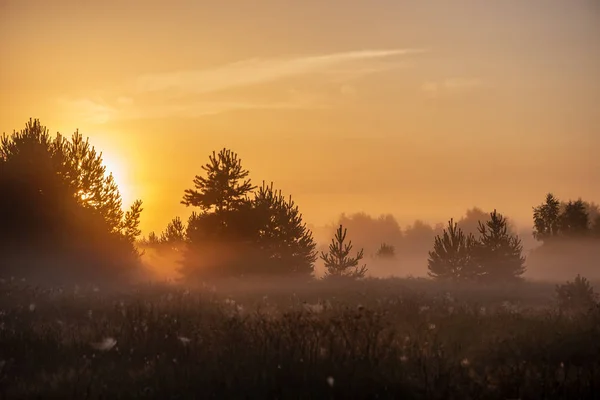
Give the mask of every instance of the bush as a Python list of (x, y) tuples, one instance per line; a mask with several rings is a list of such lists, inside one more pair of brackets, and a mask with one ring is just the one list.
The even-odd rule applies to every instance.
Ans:
[(594, 290), (589, 281), (584, 277), (578, 275), (573, 282), (567, 281), (565, 284), (557, 285), (556, 290), (559, 307), (564, 310), (586, 310), (594, 306), (597, 300), (597, 295)]

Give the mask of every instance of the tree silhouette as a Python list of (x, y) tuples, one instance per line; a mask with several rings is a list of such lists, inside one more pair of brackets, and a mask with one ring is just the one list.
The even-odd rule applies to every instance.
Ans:
[(548, 193), (544, 203), (534, 208), (534, 212), (533, 216), (534, 220), (534, 230), (533, 234), (536, 239), (540, 241), (547, 241), (547, 240), (558, 236), (560, 229), (561, 215), (560, 202), (552, 193)]
[(391, 245), (384, 243), (382, 243), (380, 247), (377, 251), (376, 256), (380, 258), (387, 259), (391, 259), (395, 257), (395, 247)]
[(312, 233), (306, 226), (302, 219), (302, 215), (290, 196), (287, 201), (280, 191), (274, 191), (272, 182), (268, 187), (264, 182), (255, 195), (250, 211), (256, 218), (258, 228), (256, 233), (257, 247), (261, 252), (260, 262), (272, 273), (281, 273), (311, 276), (314, 271), (314, 263), (317, 258), (315, 250), (316, 244), (313, 239)]
[(201, 167), (207, 173), (207, 177), (195, 176), (193, 181), (195, 189), (189, 189), (185, 190), (184, 197), (181, 203), (187, 206), (199, 207), (202, 211), (207, 212), (213, 210), (217, 213), (224, 211), (234, 210), (244, 202), (248, 194), (256, 188), (252, 185), (250, 179), (246, 179), (250, 173), (243, 168), (241, 162), (236, 153), (224, 148), (217, 154), (213, 151), (208, 163)]
[(174, 217), (168, 224), (164, 232), (163, 231), (159, 240), (164, 243), (167, 243), (171, 248), (176, 249), (180, 248), (186, 240), (186, 228), (182, 221), (179, 217)]
[(367, 266), (363, 265), (359, 267), (359, 263), (363, 256), (363, 249), (360, 250), (354, 258), (349, 256), (353, 246), (351, 241), (344, 243), (347, 235), (347, 231), (341, 224), (336, 232), (334, 239), (329, 246), (329, 253), (322, 252), (320, 257), (324, 262), (326, 270), (325, 275), (326, 278), (350, 278), (355, 279), (364, 277), (367, 271)]
[(209, 163), (204, 168), (207, 173), (207, 178), (196, 176), (195, 180), (196, 190), (187, 190), (184, 197), (184, 204), (196, 206), (202, 210), (198, 213), (194, 212), (188, 222), (186, 233), (187, 246), (181, 271), (185, 277), (236, 276), (255, 274), (289, 274), (311, 276), (313, 272), (316, 258), (315, 245), (311, 232), (303, 222), (301, 213), (291, 198), (286, 199), (281, 192), (273, 189), (273, 185), (263, 185), (256, 192), (248, 179), (249, 172), (243, 169), (237, 155), (224, 148), (217, 156), (214, 151)]
[(590, 225), (588, 213), (586, 209), (586, 204), (580, 199), (576, 201), (569, 201), (565, 206), (563, 211), (560, 216), (560, 229), (563, 236), (570, 237), (581, 237), (587, 235), (589, 232), (589, 225)]
[(168, 224), (165, 230), (159, 236), (154, 232), (150, 232), (147, 239), (143, 239), (140, 244), (144, 247), (149, 247), (159, 251), (166, 250), (177, 251), (181, 251), (183, 246), (185, 243), (187, 238), (186, 233), (187, 228), (180, 218), (181, 217), (174, 217)]
[(464, 217), (460, 219), (457, 223), (458, 226), (462, 231), (465, 235), (474, 235), (478, 234), (479, 222), (487, 219), (489, 213), (485, 212), (481, 209), (477, 207), (473, 207), (472, 209), (468, 209)]
[(522, 245), (518, 236), (509, 234), (506, 219), (495, 210), (490, 215), (489, 220), (484, 223), (480, 222), (479, 227), (480, 236), (477, 241), (473, 249), (473, 254), (484, 279), (490, 281), (507, 281), (519, 278), (525, 271), (525, 259), (522, 255)]
[(45, 272), (48, 279), (61, 279), (61, 271), (73, 276), (114, 276), (123, 271), (123, 265), (136, 265), (138, 253), (134, 245), (135, 239), (139, 234), (139, 223), (142, 206), (141, 201), (136, 201), (128, 212), (123, 212), (121, 198), (112, 175), (107, 174), (102, 162), (102, 157), (77, 130), (69, 141), (59, 134), (52, 138), (47, 129), (37, 119), (28, 121), (24, 130), (8, 135), (4, 134), (0, 141), (0, 197), (0, 240), (3, 273), (40, 276)]
[(329, 235), (333, 236), (340, 224), (353, 232), (353, 243), (357, 246), (362, 248), (368, 253), (375, 253), (383, 241), (398, 246), (401, 244), (403, 235), (400, 226), (394, 217), (390, 214), (374, 217), (362, 212), (351, 214), (342, 214), (336, 223), (329, 226)]
[(249, 261), (241, 253), (247, 253), (251, 236), (242, 234), (244, 230), (252, 229), (242, 222), (242, 209), (247, 209), (249, 205), (248, 195), (255, 189), (248, 178), (249, 172), (243, 168), (241, 160), (235, 152), (224, 148), (217, 154), (213, 151), (209, 158), (209, 162), (202, 167), (207, 177), (196, 175), (193, 181), (194, 189), (186, 189), (181, 204), (199, 208), (199, 212), (193, 212), (189, 219), (186, 233), (188, 245), (185, 251), (181, 273), (188, 278), (199, 276), (219, 276), (237, 273), (241, 261)]
[(434, 227), (420, 220), (416, 220), (413, 224), (405, 229), (402, 249), (403, 253), (406, 252), (422, 254), (426, 254), (431, 247), (431, 241), (435, 239), (437, 233), (442, 231), (441, 227)]
[(597, 237), (600, 238), (600, 215), (597, 215), (592, 224), (591, 230), (590, 232), (593, 237)]
[(434, 240), (434, 250), (429, 252), (428, 266), (429, 276), (440, 279), (459, 280), (468, 280), (477, 278), (479, 275), (479, 271), (472, 257), (471, 251), (474, 244), (474, 239), (472, 235), (465, 235), (464, 233), (452, 219), (449, 220), (447, 229), (444, 229), (442, 235), (437, 235)]

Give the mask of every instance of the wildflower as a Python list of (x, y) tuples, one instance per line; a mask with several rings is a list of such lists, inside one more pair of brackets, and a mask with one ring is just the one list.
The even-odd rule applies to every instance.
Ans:
[(314, 313), (321, 313), (324, 309), (324, 308), (323, 304), (315, 303), (317, 304), (310, 304), (304, 303), (304, 308), (308, 311)]
[(92, 342), (92, 347), (96, 349), (96, 350), (105, 351), (111, 350), (116, 344), (117, 342), (114, 338), (110, 337), (106, 337), (108, 338), (104, 338), (101, 342), (93, 343)]
[(429, 329), (432, 330), (434, 330), (436, 327), (436, 325), (432, 323), (429, 324)]
[(225, 299), (224, 303), (228, 305), (232, 305), (231, 306), (235, 305), (235, 301), (229, 298), (228, 298), (226, 299)]
[(33, 312), (34, 310), (35, 312), (36, 307), (37, 306), (33, 303), (32, 302), (29, 306), (29, 311)]
[(191, 340), (189, 338), (181, 336), (178, 337), (178, 338), (182, 344), (186, 345), (190, 343)]
[(334, 385), (334, 378), (330, 376), (327, 378), (327, 382), (330, 387), (333, 387)]
[(469, 360), (466, 358), (465, 358), (461, 360), (461, 366), (464, 367), (468, 367), (470, 364)]

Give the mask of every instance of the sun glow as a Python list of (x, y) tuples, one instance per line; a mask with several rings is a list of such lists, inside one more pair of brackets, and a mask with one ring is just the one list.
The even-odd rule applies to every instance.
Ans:
[(131, 183), (129, 177), (129, 171), (126, 165), (122, 160), (122, 159), (112, 154), (103, 153), (102, 156), (103, 164), (106, 169), (105, 174), (108, 175), (112, 174), (114, 180), (118, 187), (121, 197), (123, 205), (123, 208), (127, 208), (133, 200), (132, 198)]

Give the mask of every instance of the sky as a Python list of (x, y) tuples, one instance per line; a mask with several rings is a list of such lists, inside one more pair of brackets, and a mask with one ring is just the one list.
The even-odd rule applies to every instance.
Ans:
[(0, 0), (0, 133), (22, 129), (29, 118), (39, 118), (51, 131), (69, 135), (77, 129), (104, 153), (107, 167), (114, 173), (127, 205), (137, 198), (144, 200), (142, 231), (162, 230), (171, 218), (191, 213), (178, 202), (212, 152), (227, 147), (238, 153), (255, 183), (269, 182), (293, 197), (309, 224), (331, 224), (341, 212), (392, 213), (404, 226), (417, 218), (433, 223), (459, 218), (469, 208), (497, 209), (525, 227), (531, 225), (531, 211), (550, 191), (564, 199), (583, 197), (600, 203), (600, 2), (593, 0), (452, 0), (353, 0), (158, 1)]

